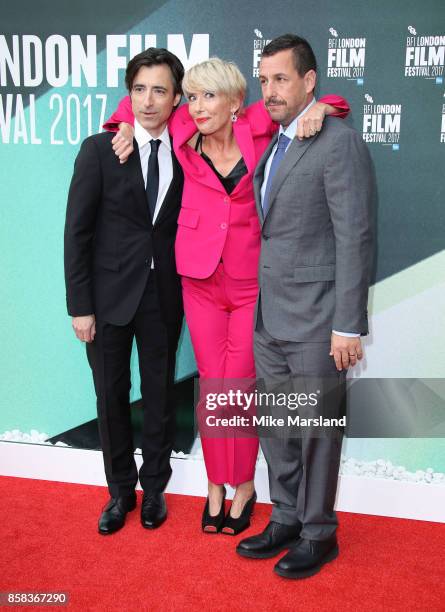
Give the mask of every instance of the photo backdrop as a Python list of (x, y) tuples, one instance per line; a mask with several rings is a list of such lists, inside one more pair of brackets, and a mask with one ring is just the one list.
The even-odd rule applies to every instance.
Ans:
[[(124, 69), (130, 57), (149, 46), (165, 46), (178, 55), (186, 67), (214, 55), (236, 61), (248, 81), (248, 103), (259, 99), (258, 68), (262, 48), (273, 37), (289, 31), (305, 36), (313, 45), (319, 64), (317, 93), (336, 93), (347, 97), (353, 111), (348, 121), (363, 135), (374, 161), (378, 183), (378, 248), (375, 278), (370, 297), (371, 335), (366, 340), (366, 362), (361, 369), (361, 377), (440, 378), (445, 374), (445, 209), (444, 204), (445, 142), (445, 6), (442, 0), (392, 0), (376, 3), (353, 0), (283, 0), (273, 3), (260, 0), (209, 2), (205, 0), (150, 2), (140, 0), (59, 2), (15, 0), (2, 7), (0, 46), (1, 225), (2, 264), (1, 268), (0, 433), (13, 430), (46, 432), (50, 436), (95, 418), (95, 396), (83, 346), (74, 337), (66, 311), (63, 272), (63, 229), (67, 192), (75, 158), (82, 140), (98, 130), (124, 93)], [(429, 468), (445, 472), (445, 450), (442, 438), (417, 440), (373, 439), (347, 440), (344, 453), (359, 460), (388, 459), (411, 470)], [(177, 379), (194, 374), (195, 364), (186, 328), (179, 349)], [(135, 367), (131, 400), (139, 398), (139, 381)]]

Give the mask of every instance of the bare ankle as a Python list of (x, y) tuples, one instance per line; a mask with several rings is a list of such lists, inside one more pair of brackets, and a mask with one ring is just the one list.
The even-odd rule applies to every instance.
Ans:
[(216, 495), (218, 494), (222, 495), (224, 490), (224, 486), (222, 485), (216, 484), (210, 481), (208, 481), (208, 489), (209, 495)]
[(252, 479), (251, 481), (247, 481), (243, 483), (240, 483), (236, 488), (235, 496), (237, 493), (238, 495), (239, 496), (243, 496), (248, 495), (249, 497), (253, 494), (254, 490), (254, 482)]

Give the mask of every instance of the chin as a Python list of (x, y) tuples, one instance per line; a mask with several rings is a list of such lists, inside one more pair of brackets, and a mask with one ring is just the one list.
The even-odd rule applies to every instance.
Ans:
[(268, 111), (273, 121), (277, 122), (281, 122), (281, 121), (284, 117), (283, 112), (278, 109), (268, 109)]
[(158, 122), (150, 121), (143, 121), (145, 122), (140, 122), (140, 123), (144, 129), (150, 132), (151, 131), (155, 131), (159, 129), (159, 124)]
[(145, 128), (146, 129), (153, 124), (152, 123), (152, 122), (143, 117), (138, 118), (137, 115), (135, 118), (137, 119), (141, 126)]
[(215, 131), (209, 126), (199, 126), (195, 124), (199, 132), (204, 135), (209, 135), (213, 133)]

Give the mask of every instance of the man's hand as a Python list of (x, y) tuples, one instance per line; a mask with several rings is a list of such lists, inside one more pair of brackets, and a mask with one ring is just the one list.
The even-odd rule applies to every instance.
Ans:
[(113, 149), (115, 152), (116, 156), (118, 156), (121, 164), (125, 163), (130, 155), (134, 149), (133, 143), (134, 129), (130, 124), (124, 123), (119, 123), (119, 130), (116, 134), (112, 140)]
[(356, 365), (357, 361), (362, 359), (363, 353), (360, 337), (347, 337), (332, 333), (331, 338), (331, 348), (330, 355), (333, 356), (336, 364), (337, 370), (348, 369), (348, 367)]
[(297, 138), (301, 140), (314, 136), (317, 132), (321, 131), (323, 122), (326, 115), (336, 111), (335, 107), (317, 101), (309, 110), (305, 112), (303, 116), (298, 119), (297, 126)]
[(96, 323), (94, 315), (85, 315), (87, 316), (72, 317), (72, 326), (77, 338), (83, 342), (87, 342), (89, 343), (93, 342), (96, 332)]

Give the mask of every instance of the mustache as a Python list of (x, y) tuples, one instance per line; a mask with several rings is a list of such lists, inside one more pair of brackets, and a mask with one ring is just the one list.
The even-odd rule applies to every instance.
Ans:
[(282, 100), (272, 97), (270, 98), (268, 98), (265, 102), (265, 106), (271, 106), (286, 105), (286, 102)]

